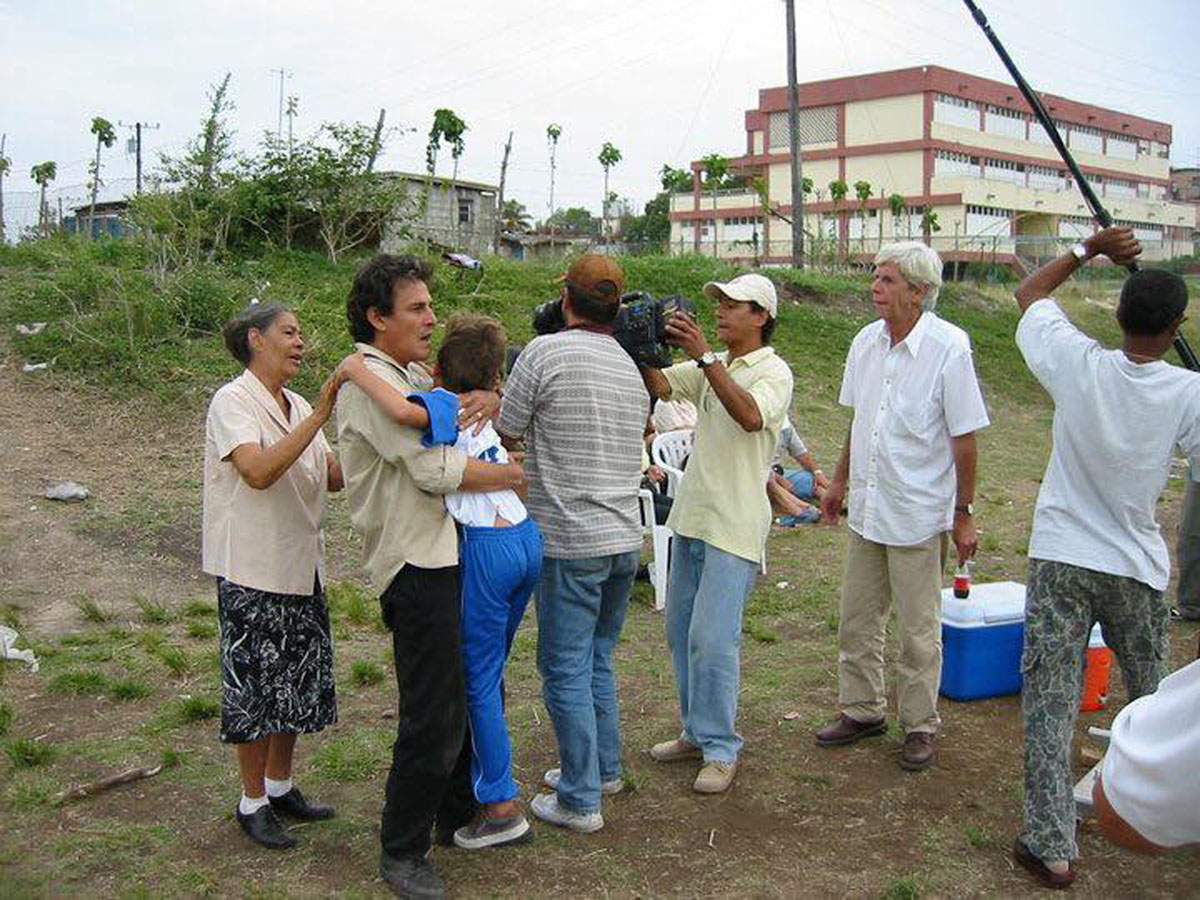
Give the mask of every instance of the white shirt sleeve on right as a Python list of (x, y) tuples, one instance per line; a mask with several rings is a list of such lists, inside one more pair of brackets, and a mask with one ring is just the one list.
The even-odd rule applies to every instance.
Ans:
[(1196, 661), (1163, 679), (1156, 693), (1129, 703), (1113, 721), (1110, 743), (1101, 768), (1104, 792), (1115, 812), (1146, 839), (1165, 848), (1200, 842), (1200, 781), (1195, 770), (1200, 755), (1200, 663)]
[(1016, 342), (1030, 370), (1047, 391), (1054, 398), (1056, 380), (1070, 373), (1078, 374), (1081, 370), (1081, 362), (1089, 351), (1099, 346), (1097, 342), (1083, 333), (1071, 323), (1057, 303), (1051, 297), (1033, 302), (1023, 314), (1016, 331)]

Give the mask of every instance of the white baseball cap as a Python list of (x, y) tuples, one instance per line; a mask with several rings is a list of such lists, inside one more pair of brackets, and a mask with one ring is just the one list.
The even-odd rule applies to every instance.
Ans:
[(723, 297), (734, 301), (755, 303), (768, 312), (769, 317), (773, 319), (777, 317), (777, 294), (773, 282), (765, 276), (755, 273), (749, 273), (737, 277), (726, 283), (714, 282), (707, 282), (703, 288), (703, 294), (711, 300), (718, 301)]

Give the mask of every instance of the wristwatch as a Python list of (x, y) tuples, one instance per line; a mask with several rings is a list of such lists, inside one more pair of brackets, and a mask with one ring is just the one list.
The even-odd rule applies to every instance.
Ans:
[(973, 503), (962, 504), (956, 505), (954, 510), (956, 514), (964, 514), (973, 517)]
[(1090, 254), (1085, 244), (1081, 242), (1071, 247), (1071, 252), (1081, 264), (1090, 258)]
[(701, 355), (696, 361), (696, 364), (701, 370), (717, 362), (717, 356), (710, 350)]

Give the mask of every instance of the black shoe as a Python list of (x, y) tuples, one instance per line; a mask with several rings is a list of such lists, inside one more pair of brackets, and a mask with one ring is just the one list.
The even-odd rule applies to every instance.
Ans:
[(303, 821), (320, 821), (334, 818), (336, 814), (332, 807), (312, 804), (305, 798), (298, 788), (294, 787), (287, 793), (277, 797), (269, 797), (270, 806), (276, 811), (292, 818)]
[(439, 824), (434, 828), (432, 841), (435, 845), (445, 847), (451, 847), (455, 846), (454, 835), (457, 828), (451, 827), (445, 827)]
[(380, 876), (397, 896), (417, 900), (437, 900), (444, 897), (446, 892), (445, 884), (423, 856), (407, 856), (397, 859), (381, 853), (380, 862)]
[(240, 809), (236, 809), (236, 819), (247, 835), (255, 842), (269, 849), (288, 849), (296, 846), (296, 840), (289, 835), (271, 805), (267, 804), (249, 815), (241, 814)]

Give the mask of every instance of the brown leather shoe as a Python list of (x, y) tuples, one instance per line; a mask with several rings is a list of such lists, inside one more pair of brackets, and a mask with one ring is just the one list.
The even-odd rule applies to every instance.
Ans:
[(913, 731), (907, 734), (902, 747), (900, 761), (900, 766), (907, 771), (919, 771), (925, 769), (933, 762), (935, 755), (934, 733)]
[(886, 730), (886, 719), (882, 718), (861, 722), (841, 713), (837, 718), (816, 732), (816, 743), (821, 746), (830, 747), (850, 744), (862, 738), (883, 734)]
[(1073, 861), (1069, 863), (1068, 871), (1064, 873), (1058, 873), (1049, 869), (1041, 859), (1032, 853), (1019, 837), (1014, 843), (1012, 854), (1015, 861), (1028, 871), (1039, 883), (1048, 888), (1055, 889), (1064, 889), (1070, 886), (1075, 879), (1075, 870)]

